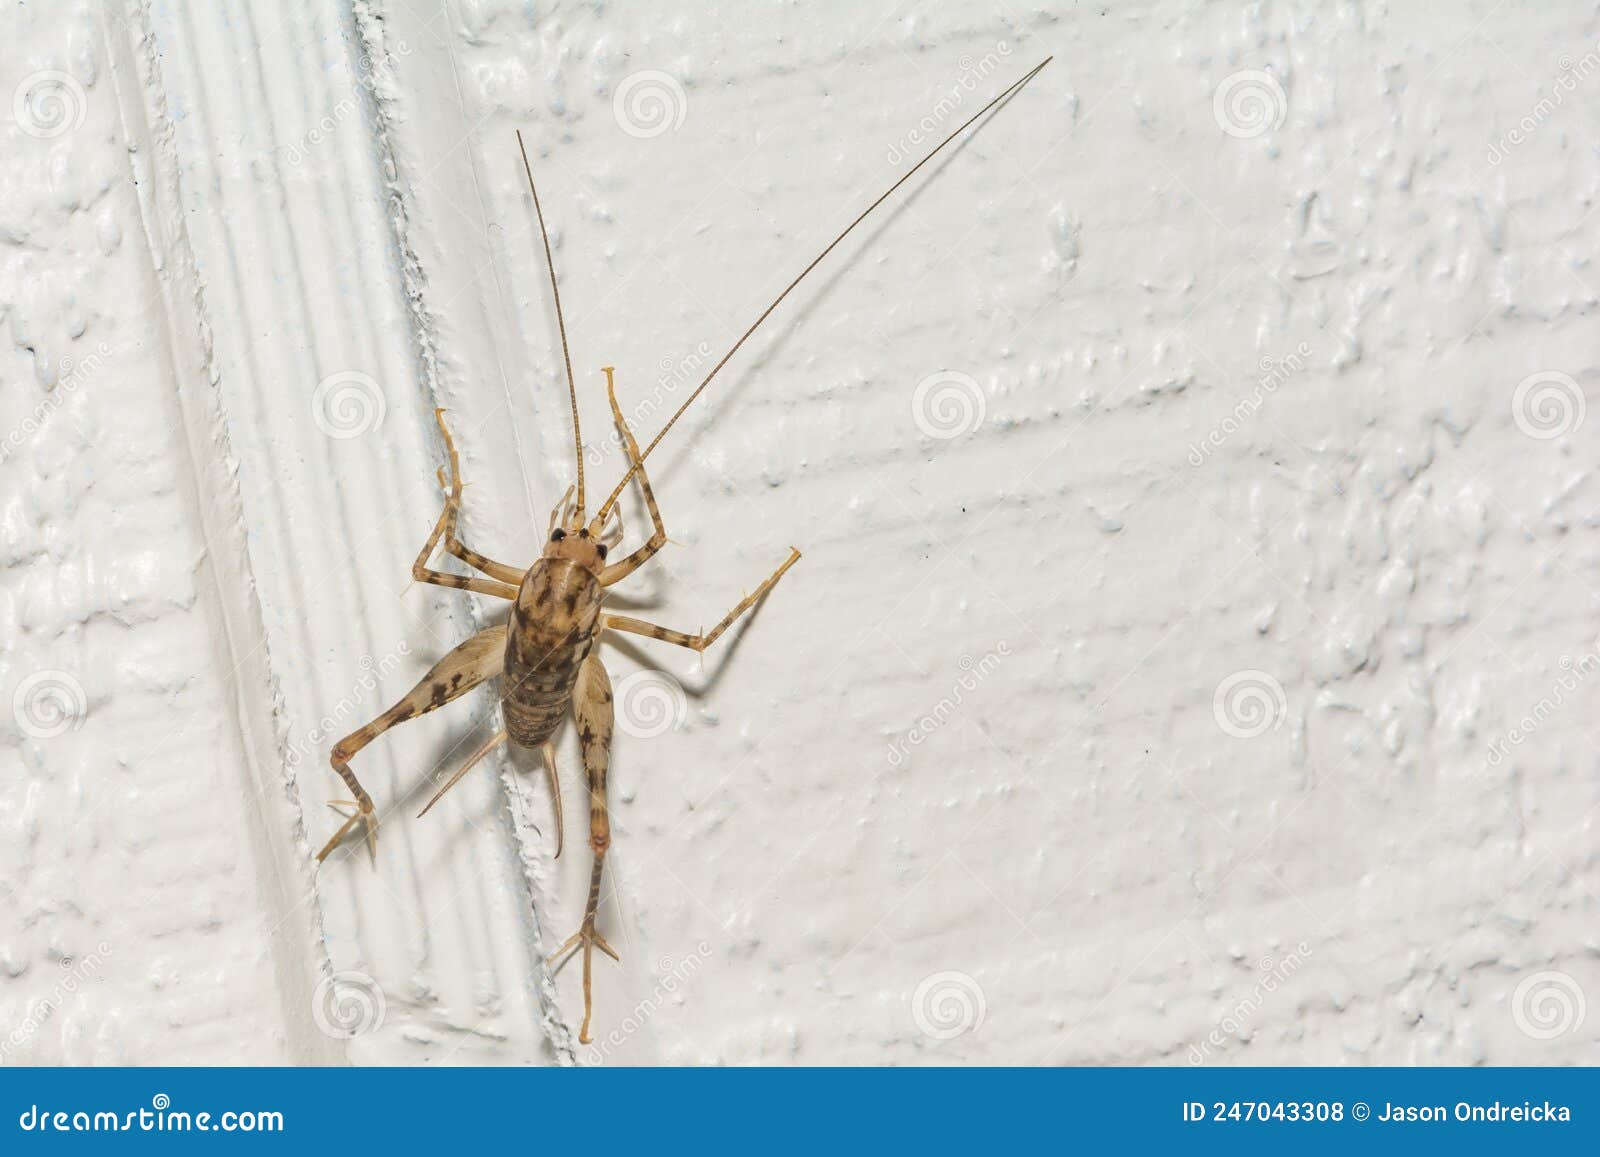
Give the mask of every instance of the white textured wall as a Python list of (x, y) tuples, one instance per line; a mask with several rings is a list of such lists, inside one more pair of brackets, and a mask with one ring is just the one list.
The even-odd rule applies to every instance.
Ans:
[[(1596, 1063), (1600, 998), (1596, 428), (1584, 400), (1600, 386), (1595, 204), (1600, 181), (1600, 16), (1593, 4), (785, 7), (660, 6), (115, 4), (0, 14), (0, 352), (1, 694), (11, 703), (0, 793), (0, 1061)], [(409, 561), (439, 513), (432, 407), (449, 407), (468, 477), (464, 537), (492, 557), (529, 562), (572, 467), (554, 316), (512, 132), (524, 130), (552, 225), (596, 489), (618, 477), (599, 367), (609, 363), (644, 435), (835, 230), (988, 96), (1053, 52), (1034, 84), (836, 252), (735, 361), (651, 464), (673, 545), (618, 600), (671, 627), (708, 625), (796, 545), (806, 555), (756, 616), (704, 659), (641, 639), (606, 648), (623, 715), (612, 771), (616, 839), (601, 927), (624, 961), (596, 960), (598, 1046), (577, 1045), (578, 967), (551, 978), (541, 957), (578, 923), (589, 864), (575, 743), (562, 740), (570, 850), (559, 863), (538, 761), (497, 759), (419, 822), (420, 802), (493, 722), (488, 692), (388, 734), (355, 761), (386, 813), (376, 869), (360, 853), (310, 861), (337, 821), (327, 748), (503, 607), (409, 581)]]

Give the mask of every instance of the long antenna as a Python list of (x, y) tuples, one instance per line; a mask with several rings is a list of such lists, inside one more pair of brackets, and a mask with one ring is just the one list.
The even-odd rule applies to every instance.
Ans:
[(558, 322), (568, 385), (573, 427), (577, 476), (576, 485), (576, 509), (580, 518), (585, 504), (583, 461), (584, 457), (573, 372), (550, 242), (520, 128), (516, 134), (542, 237)]
[(867, 207), (794, 278), (738, 339), (655, 436), (630, 467), (597, 512), (596, 519), (606, 516), (635, 472), (717, 374), (755, 331), (799, 283), (863, 220), (944, 148), (992, 109), (1024, 86), (1052, 60), (1053, 56), (1047, 58), (990, 101), (951, 133)]

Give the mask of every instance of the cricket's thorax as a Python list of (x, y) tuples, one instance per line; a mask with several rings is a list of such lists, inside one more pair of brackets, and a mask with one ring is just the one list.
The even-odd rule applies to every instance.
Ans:
[(547, 741), (568, 709), (578, 671), (594, 644), (603, 597), (602, 588), (592, 570), (567, 559), (543, 558), (525, 573), (511, 615), (506, 643), (503, 708), (505, 726), (512, 743), (535, 747)]

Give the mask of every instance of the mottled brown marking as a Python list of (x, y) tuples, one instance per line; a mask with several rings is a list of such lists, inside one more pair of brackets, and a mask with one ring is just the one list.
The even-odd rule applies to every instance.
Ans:
[(515, 743), (535, 747), (548, 740), (568, 710), (577, 673), (593, 646), (603, 599), (602, 587), (593, 571), (567, 558), (545, 557), (528, 570), (514, 605), (508, 631), (502, 704), (507, 730)]

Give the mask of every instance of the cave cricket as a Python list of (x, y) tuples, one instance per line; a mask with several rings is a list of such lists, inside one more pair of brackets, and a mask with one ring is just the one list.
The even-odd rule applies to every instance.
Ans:
[[(456, 535), (462, 492), (458, 455), (441, 410), (435, 412), (449, 460), (449, 481), (438, 470), (445, 506), (411, 569), (415, 580), (511, 601), (509, 621), (474, 634), (434, 665), (413, 689), (383, 714), (334, 744), (329, 761), (355, 798), (329, 804), (349, 816), (316, 856), (322, 862), (359, 825), (375, 859), (378, 818), (371, 798), (350, 768), (350, 759), (387, 729), (443, 706), (497, 676), (504, 726), (474, 751), (423, 808), (423, 815), (468, 772), (502, 743), (540, 749), (553, 793), (558, 858), (565, 840), (553, 735), (570, 708), (578, 729), (582, 759), (590, 791), (590, 844), (594, 858), (582, 926), (547, 961), (559, 967), (582, 947), (584, 1012), (579, 1041), (588, 1044), (592, 1009), (592, 949), (620, 958), (596, 928), (604, 860), (611, 841), (606, 789), (614, 718), (611, 684), (596, 647), (607, 631), (637, 634), (703, 653), (742, 615), (759, 603), (801, 556), (797, 549), (709, 632), (688, 633), (604, 610), (604, 591), (637, 571), (669, 541), (643, 464), (682, 415), (777, 306), (864, 219), (955, 139), (1030, 81), (1052, 58), (1047, 58), (961, 124), (856, 217), (782, 291), (735, 342), (641, 452), (617, 402), (613, 367), (603, 367), (611, 410), (629, 459), (629, 467), (590, 520), (586, 518), (584, 459), (575, 384), (551, 247), (521, 132), (516, 135), (543, 242), (568, 385), (576, 460), (576, 480), (551, 512), (543, 556), (527, 568), (497, 562), (467, 547)], [(608, 551), (622, 539), (619, 497), (635, 475), (653, 526), (649, 539), (627, 556), (608, 563)], [(442, 539), (445, 551), (479, 573), (469, 576), (431, 569), (428, 564)]]

